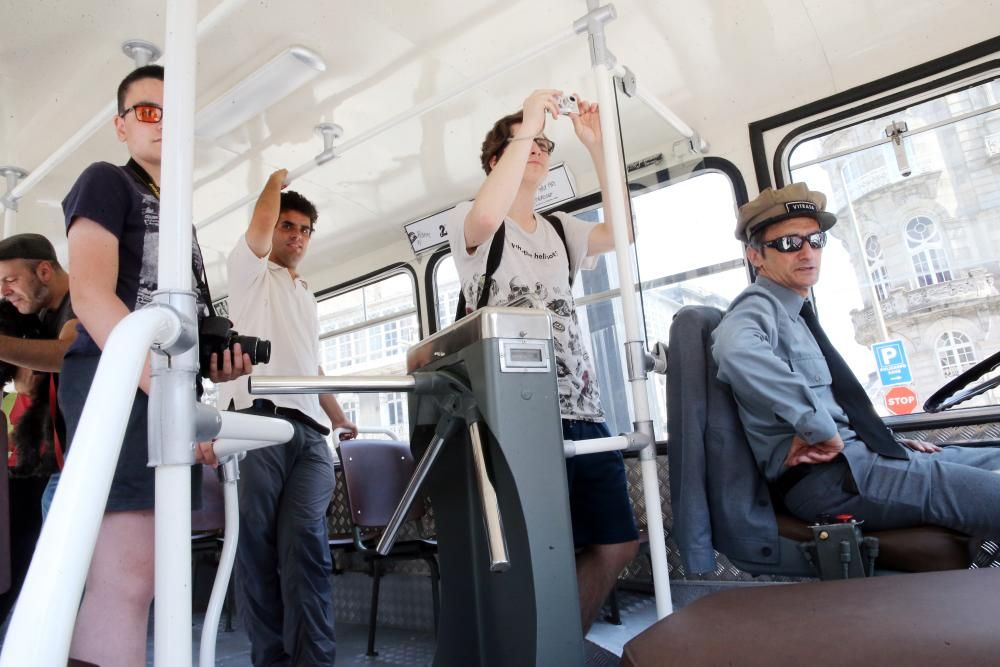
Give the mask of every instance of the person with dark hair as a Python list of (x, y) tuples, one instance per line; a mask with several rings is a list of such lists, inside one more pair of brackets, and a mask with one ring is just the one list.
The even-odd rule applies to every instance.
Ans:
[(849, 514), (863, 520), (865, 530), (883, 530), (928, 524), (941, 526), (979, 537), (1000, 538), (1000, 475), (1000, 449), (995, 441), (964, 447), (896, 437), (877, 414), (863, 386), (820, 326), (811, 289), (818, 282), (829, 229), (837, 223), (836, 215), (825, 210), (827, 197), (802, 182), (776, 189), (767, 188), (740, 209), (735, 236), (747, 245), (746, 256), (756, 273), (756, 281), (735, 298), (713, 334), (712, 354), (718, 365), (718, 379), (731, 387), (749, 445), (760, 471), (790, 513), (808, 522), (822, 515)]
[(62, 447), (66, 435), (62, 414), (50, 404), (49, 393), (56, 390), (64, 353), (76, 336), (75, 323), (69, 292), (69, 276), (58, 261), (53, 244), (42, 235), (27, 233), (14, 235), (0, 241), (0, 293), (4, 297), (0, 341), (0, 361), (18, 371), (16, 386), (18, 394), (13, 413), (18, 423), (10, 438), (9, 456), (11, 529), (12, 533), (12, 586), (0, 599), (0, 623), (6, 617), (21, 588), (40, 532), (49, 488), (53, 488), (61, 465)]
[[(118, 140), (126, 144), (131, 158), (123, 167), (100, 161), (87, 167), (62, 202), (69, 242), (70, 286), (80, 324), (77, 337), (65, 354), (59, 393), (70, 442), (76, 429), (103, 350), (114, 327), (132, 311), (150, 303), (157, 288), (157, 274), (163, 92), (163, 68), (150, 65), (128, 75), (119, 88), (119, 112), (113, 120)], [(154, 469), (147, 466), (147, 409), (150, 372), (148, 358), (130, 415), (75, 626), (70, 651), (71, 658), (107, 667), (145, 665), (148, 616), (154, 590)], [(251, 372), (250, 358), (236, 347), (233, 356), (226, 350), (221, 361), (213, 354), (210, 376), (213, 382), (223, 382)], [(195, 236), (192, 240), (192, 270), (200, 317), (205, 314), (211, 302), (200, 249)], [(195, 455), (200, 461), (215, 463), (211, 443), (199, 443)], [(196, 468), (192, 470), (194, 481), (202, 478)]]
[[(578, 320), (571, 282), (588, 258), (614, 249), (604, 165), (598, 105), (578, 100), (579, 112), (569, 114), (577, 137), (589, 152), (600, 183), (605, 221), (595, 225), (563, 213), (544, 217), (534, 212), (536, 191), (547, 176), (554, 143), (543, 134), (546, 113), (558, 120), (557, 90), (536, 90), (525, 100), (522, 110), (497, 120), (482, 144), (480, 160), (487, 177), (472, 202), (455, 207), (447, 231), (468, 312), (487, 305), (503, 305), (525, 297), (531, 307), (548, 310), (552, 320), (553, 345), (557, 363), (558, 396), (564, 439), (579, 440), (609, 436), (592, 363)], [(574, 541), (579, 550), (576, 560), (583, 632), (587, 632), (620, 573), (638, 553), (638, 535), (630, 503), (622, 455), (618, 451), (577, 456), (566, 460)], [(501, 258), (491, 275), (486, 277), (488, 260), (500, 242)]]
[[(326, 439), (331, 426), (347, 430), (343, 437), (355, 437), (358, 428), (348, 420), (335, 398), (328, 394), (249, 395), (246, 384), (234, 383), (220, 388), (219, 404), (250, 413), (283, 418), (294, 427), (294, 437), (286, 444), (249, 451), (241, 465), (239, 487), (240, 529), (235, 575), (237, 606), (251, 643), (251, 658), (254, 665), (333, 665), (336, 651), (330, 574), (332, 570), (325, 515), (335, 487), (332, 453)], [(321, 375), (317, 302), (298, 269), (313, 235), (318, 214), (314, 205), (296, 191), (280, 192), (287, 172), (284, 168), (270, 175), (256, 204), (249, 226), (228, 257), (229, 313), (237, 329), (272, 341), (271, 361), (257, 366), (256, 375)]]

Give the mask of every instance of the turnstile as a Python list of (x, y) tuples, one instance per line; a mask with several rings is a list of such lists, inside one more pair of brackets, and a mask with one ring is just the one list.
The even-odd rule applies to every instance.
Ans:
[(412, 503), (426, 492), (433, 503), (441, 574), (441, 608), (434, 665), (438, 667), (546, 667), (583, 664), (584, 654), (557, 387), (549, 314), (541, 310), (490, 307), (478, 311), (412, 347), (408, 353), (408, 376), (280, 377), (250, 376), (251, 393), (410, 392), (411, 448), (419, 464), (376, 549), (388, 554)]
[[(412, 347), (408, 355), (408, 372), (438, 371), (453, 375), (471, 391), (464, 400), (451, 393), (410, 395), (411, 446), (415, 456), (436, 455), (424, 486), (433, 503), (441, 572), (441, 609), (435, 665), (546, 666), (583, 664), (583, 645), (550, 320), (546, 311), (519, 308), (485, 308)], [(438, 424), (451, 413), (458, 421), (436, 452), (429, 452)], [(484, 468), (488, 479), (479, 477)]]

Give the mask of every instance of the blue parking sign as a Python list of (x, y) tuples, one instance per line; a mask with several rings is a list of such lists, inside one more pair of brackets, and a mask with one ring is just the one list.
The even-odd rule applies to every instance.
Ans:
[(872, 345), (872, 349), (875, 356), (881, 382), (883, 386), (906, 384), (913, 382), (904, 346), (902, 340), (891, 340), (878, 343)]

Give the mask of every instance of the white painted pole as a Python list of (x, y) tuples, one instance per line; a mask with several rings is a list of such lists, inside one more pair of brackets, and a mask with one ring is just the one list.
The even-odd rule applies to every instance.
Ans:
[[(635, 97), (641, 101), (654, 112), (674, 128), (679, 133), (686, 138), (691, 139), (697, 136), (694, 130), (671, 109), (643, 86), (641, 82), (635, 81)], [(626, 75), (626, 69), (619, 65), (614, 68), (614, 74), (621, 77)], [(698, 150), (703, 152), (708, 150), (708, 145), (704, 140), (699, 138)]]
[[(606, 204), (610, 210), (620, 285), (627, 347), (631, 343), (642, 340), (639, 327), (638, 308), (634, 289), (625, 289), (634, 283), (630, 259), (630, 246), (627, 227), (630, 223), (625, 206), (626, 193), (623, 176), (624, 165), (622, 160), (618, 135), (618, 111), (612, 94), (611, 81), (612, 73), (604, 63), (598, 63), (593, 68), (597, 88), (605, 163), (605, 176), (609, 200)], [(640, 452), (641, 468), (658, 617), (662, 618), (672, 612), (672, 603), (668, 573), (658, 477), (656, 470), (655, 441)], [(629, 380), (633, 399), (634, 421), (637, 425), (651, 421), (645, 376)]]
[(14, 234), (16, 227), (16, 210), (9, 207), (4, 209), (3, 238), (7, 238)]
[[(433, 97), (383, 122), (355, 137), (335, 147), (335, 154), (339, 156), (354, 148), (410, 119), (416, 118), (438, 107), (459, 95), (494, 77), (537, 57), (574, 37), (576, 32), (571, 29), (559, 34), (529, 50), (519, 52), (516, 57), (482, 73), (439, 95)], [(252, 193), (203, 219), (196, 224), (197, 229), (201, 229), (256, 200), (259, 194)], [(314, 158), (289, 171), (285, 181), (286, 185), (307, 174), (327, 161), (318, 161)]]
[[(223, 485), (225, 526), (223, 548), (219, 560), (216, 577), (205, 616), (200, 642), (199, 663), (200, 667), (211, 667), (216, 664), (215, 659), (218, 626), (234, 564), (239, 535), (238, 481), (238, 464), (235, 457), (231, 457), (221, 463), (225, 473)], [(218, 458), (223, 458), (216, 449)]]
[[(179, 327), (177, 316), (165, 308), (151, 307), (130, 314), (112, 331), (102, 356), (72, 444), (73, 455), (67, 458), (50, 511), (43, 526), (27, 576), (7, 632), (0, 661), (0, 667), (24, 667), (28, 665), (66, 665), (76, 617), (136, 390), (148, 350), (154, 341), (170, 339)], [(189, 549), (189, 535), (185, 537), (184, 546)]]
[[(190, 666), (192, 658), (192, 592), (190, 546), (191, 526), (191, 469), (194, 432), (195, 374), (197, 370), (197, 350), (188, 348), (175, 355), (168, 370), (162, 355), (154, 355), (153, 374), (150, 395), (150, 455), (157, 456), (155, 478), (155, 577), (154, 664), (158, 667)], [(166, 4), (164, 114), (161, 171), (161, 189), (157, 300), (172, 300), (158, 294), (170, 289), (178, 294), (176, 304), (189, 322), (197, 322), (195, 299), (192, 294), (192, 188), (197, 37), (197, 0), (175, 0)]]

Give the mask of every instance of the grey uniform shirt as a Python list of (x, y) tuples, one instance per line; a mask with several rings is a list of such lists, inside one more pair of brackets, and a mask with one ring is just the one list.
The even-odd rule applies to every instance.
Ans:
[(866, 449), (851, 427), (844, 411), (834, 398), (829, 367), (811, 332), (799, 314), (806, 298), (761, 276), (734, 300), (722, 321), (713, 334), (713, 355), (719, 368), (718, 379), (731, 386), (747, 438), (759, 468), (769, 481), (774, 481), (785, 470), (784, 461), (796, 433), (810, 444), (822, 442), (839, 433), (845, 444), (844, 454), (850, 463), (853, 454), (862, 455)]

